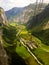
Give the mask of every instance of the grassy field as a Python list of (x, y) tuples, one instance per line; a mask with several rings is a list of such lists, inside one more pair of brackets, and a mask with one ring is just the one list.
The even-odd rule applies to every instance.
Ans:
[[(42, 61), (44, 64), (45, 65), (49, 65), (49, 59), (48, 61), (49, 57), (49, 46), (48, 46), (43, 43), (42, 42), (40, 39), (32, 35), (27, 34), (29, 33), (24, 33), (26, 32), (22, 30), (21, 36), (27, 40), (33, 40), (37, 43), (38, 43), (39, 47), (35, 50), (33, 51), (35, 55), (36, 55), (38, 59)], [(29, 65), (36, 65), (36, 62), (35, 62), (34, 58), (29, 55), (27, 50), (22, 46), (22, 47), (19, 48), (19, 46), (16, 51), (18, 52), (16, 53), (19, 53), (23, 58), (27, 59), (27, 61), (31, 64)], [(29, 62), (30, 60), (31, 62)], [(32, 38), (33, 39), (31, 39), (31, 38)], [(23, 53), (23, 51), (24, 51), (24, 52)], [(28, 60), (28, 58), (29, 58), (29, 59)], [(32, 61), (33, 61), (34, 62), (32, 62)], [(34, 64), (34, 63), (35, 63), (35, 64)]]
[(24, 59), (25, 59), (25, 60), (27, 64), (28, 65), (37, 65), (39, 64), (35, 61), (34, 57), (31, 56), (25, 47), (21, 45), (20, 47), (19, 44), (18, 44), (16, 48), (16, 52)]
[(43, 42), (38, 38), (34, 36), (33, 35), (33, 39), (37, 42), (41, 49), (42, 49), (47, 52), (49, 52), (49, 46), (44, 44), (45, 43), (41, 43)]
[[(38, 44), (38, 48), (33, 51), (36, 56), (36, 57), (44, 63), (44, 65), (49, 65), (49, 46), (46, 45), (44, 43), (42, 43), (42, 41), (38, 38), (30, 34), (29, 31), (28, 32), (25, 26), (22, 25), (17, 25), (12, 23), (11, 26), (15, 26), (17, 30), (18, 29), (18, 31), (21, 30), (21, 32), (20, 32), (19, 36), (20, 36), (21, 39), (21, 37), (27, 40), (27, 41), (35, 41)], [(38, 65), (37, 62), (35, 60), (34, 57), (32, 57), (24, 46), (20, 45), (20, 41), (17, 40), (17, 38), (20, 40), (18, 37), (17, 38), (13, 36), (13, 33), (12, 33), (12, 36), (11, 36), (11, 34), (8, 36), (9, 37), (8, 39), (10, 39), (12, 43), (12, 41), (14, 41), (13, 43), (15, 42), (15, 40), (11, 40), (10, 37), (12, 37), (12, 36), (14, 37), (14, 39), (16, 38), (16, 40), (17, 40), (16, 42), (17, 43), (17, 46), (16, 46), (16, 53), (18, 53), (19, 56), (21, 56), (26, 61), (27, 65)], [(8, 45), (6, 44), (6, 46), (12, 45), (12, 44), (8, 44)], [(14, 34), (16, 34), (15, 31)], [(7, 37), (6, 40), (7, 40)], [(15, 49), (13, 48), (13, 49)], [(14, 29), (15, 29), (15, 28)], [(9, 32), (9, 31), (8, 32)], [(4, 33), (5, 33), (5, 32)], [(9, 37), (10, 36), (10, 37)], [(18, 42), (17, 41), (18, 41)], [(13, 44), (14, 45), (14, 44)], [(10, 49), (9, 49), (10, 50)]]
[(42, 48), (36, 48), (38, 49), (34, 50), (34, 54), (45, 64), (43, 65), (49, 65), (49, 52), (47, 52), (41, 49)]
[(37, 32), (33, 32), (33, 35), (40, 39), (44, 44), (49, 46), (49, 29), (45, 29), (47, 30), (42, 30)]
[(39, 47), (33, 51), (34, 53), (39, 59), (40, 60), (45, 64), (43, 65), (49, 65), (49, 46), (48, 46), (41, 42), (41, 40), (34, 36), (33, 37), (35, 40), (39, 45)]

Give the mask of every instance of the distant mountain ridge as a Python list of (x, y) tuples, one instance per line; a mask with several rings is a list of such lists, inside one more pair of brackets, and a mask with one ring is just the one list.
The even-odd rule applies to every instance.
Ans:
[[(34, 15), (34, 13), (36, 5), (37, 4), (33, 3), (35, 4), (31, 4), (26, 7), (25, 8), (23, 12), (19, 14), (20, 15), (16, 18), (19, 18), (20, 22), (26, 24)], [(42, 6), (41, 9), (42, 8), (37, 14), (39, 13), (45, 8), (46, 4), (43, 4)], [(39, 6), (40, 4), (37, 5), (38, 7), (39, 8), (41, 7)]]
[[(34, 11), (35, 7), (36, 4), (31, 4), (23, 8), (16, 8), (18, 7), (13, 8), (10, 10), (5, 12), (8, 19), (10, 21), (22, 23), (24, 23), (28, 22), (30, 18), (34, 15)], [(43, 8), (47, 5), (43, 4)], [(38, 5), (39, 7), (39, 4)]]
[(20, 13), (25, 9), (23, 8), (19, 8), (15, 7), (11, 9), (5, 12), (5, 13), (7, 17), (7, 19), (10, 19), (10, 17), (13, 17)]

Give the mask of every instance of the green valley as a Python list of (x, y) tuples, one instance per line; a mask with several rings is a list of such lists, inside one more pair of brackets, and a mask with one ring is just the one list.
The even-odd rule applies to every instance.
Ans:
[[(49, 65), (49, 3), (47, 6), (44, 4), (43, 3), (43, 8), (42, 6), (41, 11), (38, 11), (38, 7), (37, 10), (38, 12), (36, 13), (35, 11), (36, 15), (33, 15), (34, 9), (36, 5), (34, 4), (33, 3), (33, 7), (31, 3), (30, 5), (24, 8), (15, 8), (10, 10), (10, 13), (9, 11), (5, 12), (4, 12), (3, 8), (0, 7), (0, 51), (1, 49), (0, 54), (0, 64), (5, 65)], [(13, 17), (12, 18), (12, 19), (7, 20), (6, 16), (8, 17), (9, 18)], [(40, 6), (38, 5), (42, 5), (42, 3), (41, 3), (37, 5), (39, 8), (40, 10)], [(25, 19), (25, 21), (23, 17), (26, 16)], [(19, 16), (20, 18), (20, 19), (17, 20), (17, 18), (19, 18)], [(7, 64), (2, 64), (2, 63), (6, 63)], [(19, 14), (18, 16), (17, 11)], [(21, 17), (20, 16), (19, 15), (21, 15)], [(5, 62), (4, 60), (5, 58)], [(5, 14), (6, 12), (6, 15)], [(9, 13), (11, 14), (8, 14)]]

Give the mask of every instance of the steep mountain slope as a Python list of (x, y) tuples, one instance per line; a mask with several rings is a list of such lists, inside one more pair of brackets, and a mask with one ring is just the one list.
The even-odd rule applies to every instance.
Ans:
[[(22, 24), (28, 22), (29, 18), (30, 20), (34, 14), (34, 9), (35, 11), (36, 4), (34, 3), (35, 4), (31, 4), (23, 8), (14, 8), (6, 12), (6, 15), (9, 21), (12, 21), (22, 23)], [(44, 7), (45, 9), (46, 4), (43, 4), (42, 10)], [(39, 5), (41, 4), (38, 4), (38, 9), (40, 6)]]
[(5, 13), (7, 17), (7, 19), (11, 19), (10, 18), (15, 16), (21, 12), (22, 12), (24, 8), (19, 8), (15, 7), (11, 9), (5, 12)]
[(49, 45), (49, 3), (42, 12), (32, 18), (27, 24), (28, 29), (31, 29), (33, 35), (39, 38), (42, 42), (43, 43), (47, 45)]
[[(27, 23), (34, 15), (34, 13), (36, 5), (35, 3), (33, 4), (28, 5), (30, 6), (25, 7), (25, 9), (18, 17), (20, 18), (20, 22), (23, 23)], [(41, 9), (37, 14), (43, 10), (45, 8), (46, 4), (43, 4), (41, 8)], [(40, 8), (40, 4), (38, 4), (37, 7)], [(37, 10), (38, 10), (38, 9), (37, 8)]]
[(34, 9), (35, 5), (33, 4), (28, 5), (30, 6), (25, 7), (23, 11), (17, 16), (15, 18), (16, 21), (22, 23), (22, 24), (27, 22), (33, 15), (34, 13)]
[(0, 7), (0, 65), (7, 65), (8, 61), (8, 59), (5, 49), (4, 50), (3, 45), (2, 32), (2, 27), (3, 25), (7, 25), (7, 21), (4, 10), (2, 10), (4, 9)]
[(27, 24), (27, 26), (30, 30), (32, 28), (34, 31), (39, 30), (45, 29), (49, 28), (49, 5), (47, 5), (44, 10), (40, 13), (33, 17), (31, 17), (33, 18), (29, 20)]

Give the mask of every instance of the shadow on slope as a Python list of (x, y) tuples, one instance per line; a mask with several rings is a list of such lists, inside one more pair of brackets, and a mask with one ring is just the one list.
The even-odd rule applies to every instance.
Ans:
[(13, 52), (8, 51), (9, 46), (8, 48), (7, 46), (6, 50), (7, 54), (9, 57), (8, 62), (9, 60), (9, 65), (26, 65), (25, 60), (20, 57), (17, 53), (13, 51)]
[[(28, 29), (32, 29), (36, 27), (37, 28), (39, 28), (41, 25), (44, 26), (44, 24), (48, 22), (49, 18), (49, 3), (42, 12), (37, 15), (33, 17), (32, 18), (32, 19), (28, 21), (27, 25)], [(48, 19), (47, 20), (47, 18), (48, 18)], [(46, 21), (45, 22), (45, 20), (46, 20)]]
[(33, 32), (32, 34), (40, 39), (44, 44), (49, 45), (49, 29), (45, 29), (47, 30), (42, 30), (38, 32)]

